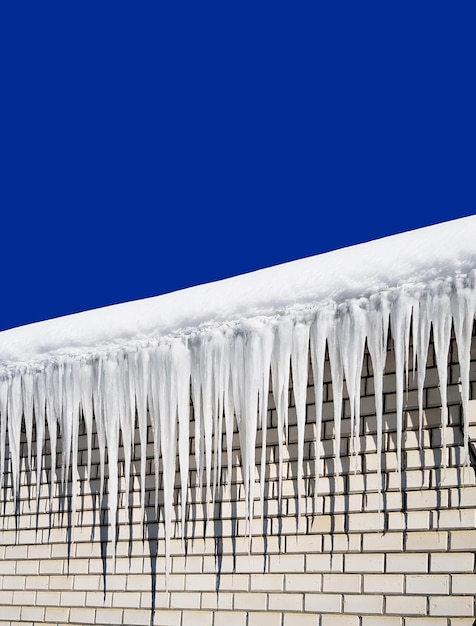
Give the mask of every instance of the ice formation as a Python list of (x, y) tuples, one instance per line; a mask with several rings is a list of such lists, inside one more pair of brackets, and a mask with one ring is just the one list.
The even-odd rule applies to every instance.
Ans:
[[(147, 423), (151, 424), (154, 444), (155, 490), (162, 486), (167, 569), (169, 565), (175, 489), (179, 491), (183, 531), (187, 506), (190, 437), (194, 438), (195, 461), (207, 501), (214, 502), (221, 473), (221, 440), (226, 440), (228, 480), (231, 474), (231, 447), (234, 423), (238, 426), (248, 520), (253, 517), (255, 481), (259, 475), (261, 502), (264, 496), (267, 401), (271, 376), (279, 436), (279, 498), (288, 419), (288, 388), (292, 374), (298, 428), (298, 507), (302, 497), (303, 455), (308, 364), (311, 360), (316, 406), (316, 437), (321, 433), (324, 365), (327, 350), (333, 387), (336, 468), (339, 464), (344, 382), (349, 396), (352, 454), (359, 453), (360, 383), (364, 353), (367, 345), (374, 371), (378, 458), (382, 449), (383, 381), (390, 328), (395, 357), (397, 396), (397, 457), (400, 472), (405, 385), (411, 369), (416, 371), (421, 432), (425, 370), (430, 337), (433, 333), (441, 395), (443, 447), (446, 451), (447, 360), (452, 328), (456, 339), (461, 375), (465, 460), (469, 464), (468, 420), (470, 346), (476, 307), (476, 217), (470, 217), (296, 262), (166, 296), (77, 315), (0, 333), (0, 466), (4, 468), (8, 448), (13, 499), (19, 498), (21, 430), (25, 428), (29, 466), (36, 456), (36, 480), (39, 485), (44, 444), (48, 434), (53, 459), (61, 436), (61, 479), (65, 484), (71, 477), (71, 507), (74, 514), (77, 504), (78, 437), (80, 420), (84, 419), (88, 444), (88, 470), (91, 465), (91, 441), (94, 422), (99, 446), (101, 494), (106, 491), (106, 450), (108, 467), (107, 491), (111, 536), (115, 537), (118, 502), (118, 462), (120, 437), (124, 448), (126, 494), (129, 490), (134, 431), (137, 424), (140, 444), (141, 513), (144, 518)], [(256, 453), (257, 431), (262, 429), (262, 453)], [(175, 487), (175, 464), (178, 456), (181, 485)], [(194, 433), (190, 431), (190, 405), (194, 410)], [(51, 472), (50, 496), (55, 492), (55, 475)], [(320, 445), (316, 441), (316, 465), (318, 469)], [(36, 428), (36, 450), (32, 449), (34, 424)]]

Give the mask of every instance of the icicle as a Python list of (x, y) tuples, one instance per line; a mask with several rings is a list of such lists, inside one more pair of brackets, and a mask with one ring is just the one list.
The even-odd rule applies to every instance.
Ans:
[(259, 411), (258, 418), (262, 433), (260, 483), (260, 499), (261, 521), (263, 524), (264, 516), (264, 503), (265, 487), (266, 465), (267, 425), (268, 413), (269, 380), (270, 376), (271, 358), (274, 338), (272, 329), (270, 325), (266, 323), (261, 330), (261, 348), (262, 356), (261, 379), (259, 395)]
[(232, 470), (233, 439), (234, 431), (234, 412), (232, 384), (230, 370), (230, 363), (231, 359), (230, 348), (230, 338), (227, 332), (226, 357), (226, 363), (224, 375), (224, 408), (226, 435), (227, 461), (227, 488), (228, 496), (231, 500)]
[(112, 354), (105, 358), (101, 358), (99, 362), (99, 389), (101, 394), (103, 409), (102, 416), (108, 455), (108, 502), (109, 524), (111, 532), (110, 539), (112, 543), (113, 566), (115, 564), (116, 552), (117, 509), (118, 505), (118, 460), (119, 438), (119, 394), (121, 393), (119, 379), (119, 368), (116, 354)]
[(213, 425), (214, 441), (213, 456), (214, 460), (213, 469), (212, 494), (212, 502), (214, 507), (216, 500), (216, 495), (220, 484), (221, 466), (222, 438), (223, 407), (224, 395), (224, 364), (223, 341), (224, 339), (222, 331), (214, 334), (211, 346), (211, 362), (213, 375), (212, 378), (212, 407)]
[(448, 460), (447, 455), (447, 437), (446, 437), (448, 417), (447, 394), (447, 379), (448, 357), (451, 335), (452, 318), (451, 314), (450, 285), (439, 285), (437, 293), (433, 293), (432, 304), (432, 314), (433, 334), (441, 400), (441, 416), (443, 457), (442, 462), (443, 468), (447, 467)]
[(236, 379), (238, 386), (238, 392), (235, 397), (238, 402), (239, 406), (235, 406), (235, 412), (239, 417), (238, 422), (245, 494), (249, 545), (251, 547), (251, 524), (253, 517), (253, 490), (256, 464), (255, 460), (257, 427), (259, 406), (260, 389), (263, 377), (262, 357), (263, 357), (259, 325), (250, 325), (237, 336), (234, 344), (235, 350), (234, 367), (238, 375)]
[(404, 389), (405, 372), (407, 371), (409, 343), (409, 332), (408, 330), (411, 319), (412, 309), (412, 301), (405, 292), (401, 291), (393, 302), (391, 307), (390, 314), (395, 357), (396, 399), (397, 435), (397, 470), (399, 475), (401, 475), (402, 467), (402, 445), (403, 423)]
[(201, 379), (200, 344), (197, 339), (191, 339), (191, 388), (194, 419), (194, 436), (195, 458), (195, 463), (197, 475), (198, 487), (200, 491), (202, 487), (202, 448), (201, 444), (203, 427), (202, 424), (202, 398)]
[(4, 483), (5, 462), (6, 446), (6, 437), (8, 414), (7, 405), (8, 407), (8, 401), (9, 389), (11, 382), (9, 378), (7, 378), (0, 381), (0, 456), (0, 491), (2, 491)]
[(8, 405), (8, 426), (9, 444), (12, 472), (12, 487), (15, 504), (17, 505), (19, 496), (20, 482), (20, 443), (22, 416), (23, 410), (21, 374), (16, 374), (11, 381), (9, 392)]
[(414, 351), (416, 355), (417, 367), (417, 386), (419, 417), (419, 444), (421, 450), (422, 448), (423, 410), (423, 404), (424, 384), (426, 372), (426, 368), (431, 329), (431, 321), (430, 300), (428, 292), (425, 291), (421, 296), (418, 302), (418, 306), (414, 308), (413, 320), (414, 324)]
[[(49, 491), (52, 502), (57, 481), (65, 487), (71, 474), (71, 516), (74, 529), (77, 497), (79, 422), (83, 415), (87, 437), (87, 472), (91, 481), (92, 434), (96, 428), (99, 452), (100, 504), (104, 506), (105, 478), (109, 474), (107, 496), (112, 544), (116, 545), (119, 495), (118, 457), (121, 433), (124, 451), (125, 503), (127, 511), (131, 501), (131, 473), (136, 414), (140, 440), (140, 500), (142, 525), (145, 518), (148, 420), (150, 416), (154, 454), (156, 508), (163, 489), (166, 573), (170, 572), (177, 454), (180, 474), (181, 536), (185, 537), (190, 459), (190, 402), (192, 398), (195, 418), (195, 456), (198, 481), (208, 504), (216, 502), (221, 484), (224, 427), (226, 431), (227, 490), (231, 497), (234, 419), (238, 427), (248, 537), (251, 542), (257, 462), (257, 430), (261, 428), (259, 495), (263, 520), (266, 480), (268, 400), (270, 373), (276, 408), (278, 440), (278, 498), (282, 498), (284, 444), (288, 439), (288, 411), (290, 367), (292, 372), (298, 434), (297, 505), (298, 518), (302, 514), (308, 358), (310, 348), (316, 407), (316, 498), (320, 471), (325, 355), (328, 348), (333, 393), (335, 474), (341, 473), (340, 445), (344, 379), (349, 393), (351, 429), (351, 454), (359, 454), (361, 373), (366, 340), (374, 372), (377, 453), (378, 494), (382, 491), (383, 405), (383, 384), (390, 322), (395, 354), (397, 445), (398, 472), (402, 472), (402, 442), (405, 379), (408, 384), (410, 329), (413, 333), (413, 371), (417, 365), (420, 446), (423, 420), (425, 371), (432, 327), (440, 387), (443, 466), (447, 466), (447, 365), (453, 319), (460, 366), (465, 458), (469, 464), (469, 442), (470, 352), (476, 300), (473, 277), (463, 277), (433, 284), (408, 286), (367, 298), (338, 303), (323, 303), (302, 318), (302, 309), (271, 317), (237, 321), (211, 330), (197, 330), (193, 336), (158, 339), (98, 356), (62, 357), (38, 367), (4, 374), (0, 382), (0, 482), (2, 486), (7, 445), (10, 451), (13, 498), (17, 504), (20, 495), (21, 451), (21, 427), (25, 424), (27, 466), (32, 466), (33, 415), (36, 427), (36, 499), (39, 506), (43, 449), (48, 427), (51, 455)], [(56, 476), (56, 458), (58, 427), (61, 434), (61, 463)]]
[(79, 361), (73, 361), (71, 367), (72, 404), (71, 410), (72, 432), (72, 452), (71, 475), (71, 524), (73, 533), (76, 524), (77, 496), (77, 491), (79, 478), (78, 467), (78, 449), (79, 425), (81, 398), (80, 375), (79, 373), (80, 365)]
[(145, 493), (146, 471), (147, 432), (148, 414), (147, 392), (149, 375), (149, 355), (148, 350), (144, 349), (134, 353), (131, 360), (133, 374), (135, 382), (136, 401), (136, 405), (140, 443), (140, 515), (141, 523), (144, 524), (145, 518)]
[(181, 483), (181, 537), (183, 542), (185, 535), (185, 529), (188, 487), (189, 465), (189, 432), (190, 410), (190, 353), (184, 344), (175, 347), (177, 363), (176, 373), (177, 379), (177, 408), (179, 432), (178, 447), (179, 460)]
[(291, 320), (287, 318), (283, 318), (276, 327), (274, 347), (271, 360), (272, 386), (277, 415), (278, 443), (279, 466), (278, 489), (278, 498), (281, 502), (282, 490), (283, 458), (283, 438), (287, 443), (288, 417), (289, 377), (290, 369), (290, 361), (292, 346), (292, 324)]
[(298, 437), (298, 458), (297, 479), (298, 497), (297, 506), (298, 520), (300, 517), (301, 513), (304, 443), (306, 415), (306, 400), (308, 375), (309, 335), (310, 329), (307, 323), (298, 322), (294, 325), (291, 358), (293, 387), (296, 409)]
[(168, 588), (168, 575), (170, 571), (170, 541), (172, 534), (172, 522), (173, 494), (175, 478), (177, 414), (178, 397), (177, 392), (177, 374), (176, 351), (179, 345), (160, 345), (154, 356), (156, 363), (156, 382), (158, 389), (158, 411), (161, 446), (164, 505), (163, 503), (165, 538), (165, 562), (166, 584)]
[(323, 402), (323, 386), (326, 344), (331, 325), (334, 320), (334, 311), (330, 312), (327, 307), (319, 312), (310, 329), (310, 348), (314, 388), (316, 419), (315, 446), (315, 498), (317, 502), (320, 472), (321, 439)]
[(360, 423), (360, 385), (367, 330), (367, 319), (364, 307), (367, 301), (352, 301), (338, 319), (337, 334), (349, 398), (351, 426), (351, 454), (358, 455), (359, 451)]
[(460, 369), (464, 442), (464, 464), (468, 467), (470, 463), (469, 448), (469, 409), (470, 387), (470, 358), (472, 334), (476, 305), (474, 290), (469, 288), (466, 280), (459, 278), (456, 281), (456, 285), (451, 295), (451, 305)]
[(58, 369), (53, 363), (47, 367), (45, 374), (47, 395), (46, 396), (46, 412), (50, 446), (51, 463), (49, 492), (50, 496), (50, 507), (53, 501), (56, 476), (56, 457), (58, 430), (59, 415), (58, 394)]
[(389, 306), (387, 298), (383, 296), (371, 298), (368, 322), (368, 334), (367, 341), (373, 369), (374, 391), (376, 412), (377, 432), (377, 472), (379, 503), (379, 513), (381, 506), (382, 474), (382, 454), (383, 422), (383, 380), (387, 351), (387, 343), (389, 323)]
[(80, 378), (79, 382), (80, 396), (80, 404), (86, 430), (87, 442), (87, 475), (89, 480), (91, 480), (91, 464), (92, 442), (93, 420), (93, 369), (90, 362), (82, 361), (79, 370), (79, 374)]
[(157, 518), (159, 517), (159, 495), (160, 473), (160, 457), (161, 441), (160, 422), (159, 393), (158, 384), (160, 374), (158, 368), (158, 361), (156, 351), (156, 347), (149, 349), (150, 353), (149, 370), (150, 372), (147, 391), (149, 411), (152, 429), (154, 454), (154, 479), (155, 487), (154, 494), (156, 514)]
[(341, 469), (340, 451), (341, 443), (341, 426), (343, 398), (343, 379), (344, 375), (343, 368), (342, 357), (337, 337), (336, 324), (336, 311), (334, 311), (333, 319), (329, 319), (329, 328), (327, 340), (332, 382), (334, 421), (335, 436), (334, 439), (334, 458), (336, 475), (339, 476)]
[(60, 420), (59, 419), (62, 448), (62, 455), (61, 472), (63, 489), (65, 488), (68, 478), (68, 472), (70, 464), (70, 460), (72, 443), (72, 414), (73, 410), (72, 389), (71, 363), (66, 362), (66, 364), (62, 363), (59, 364), (58, 376), (59, 386), (60, 408), (59, 412)]
[(35, 383), (33, 389), (33, 400), (36, 425), (36, 506), (36, 511), (39, 512), (39, 501), (41, 490), (41, 477), (42, 467), (43, 449), (45, 437), (46, 407), (46, 392), (44, 371), (36, 374), (35, 379)]
[(104, 494), (105, 472), (106, 437), (104, 410), (104, 399), (102, 393), (102, 383), (103, 373), (99, 362), (95, 362), (92, 375), (93, 383), (93, 408), (96, 425), (96, 430), (98, 442), (100, 466), (99, 470), (100, 476), (99, 503), (99, 507), (102, 508)]
[(199, 363), (201, 383), (202, 410), (205, 454), (206, 503), (213, 502), (212, 487), (213, 447), (213, 429), (215, 421), (213, 410), (214, 406), (213, 389), (214, 374), (213, 363), (213, 334), (205, 339), (201, 344), (201, 349), (199, 352)]
[(25, 372), (22, 376), (23, 409), (27, 446), (27, 457), (28, 467), (31, 468), (32, 454), (32, 443), (33, 421), (33, 376), (32, 372)]
[(135, 416), (135, 396), (131, 382), (128, 355), (125, 353), (119, 356), (119, 424), (122, 437), (124, 460), (124, 507), (127, 516), (129, 513), (131, 462), (134, 436)]

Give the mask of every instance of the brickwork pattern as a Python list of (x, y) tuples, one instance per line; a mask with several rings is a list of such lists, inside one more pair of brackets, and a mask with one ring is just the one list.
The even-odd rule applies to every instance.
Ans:
[[(358, 456), (350, 455), (349, 401), (345, 402), (341, 444), (342, 470), (337, 476), (333, 451), (334, 426), (330, 372), (325, 377), (320, 474), (316, 482), (314, 391), (309, 377), (303, 493), (300, 518), (296, 515), (297, 437), (293, 391), (289, 392), (289, 428), (283, 467), (282, 500), (278, 500), (278, 433), (272, 394), (268, 418), (265, 508), (261, 517), (257, 476), (251, 550), (248, 541), (243, 488), (240, 475), (238, 433), (234, 439), (234, 460), (231, 493), (220, 485), (215, 504), (206, 503), (195, 472), (191, 473), (185, 542), (181, 540), (178, 520), (172, 546), (172, 568), (166, 581), (163, 527), (157, 522), (152, 444), (148, 448), (146, 524), (140, 524), (139, 444), (136, 451), (131, 494), (120, 492), (119, 529), (115, 561), (105, 511), (99, 508), (99, 453), (95, 447), (91, 481), (86, 480), (86, 436), (80, 437), (80, 502), (74, 521), (69, 513), (67, 489), (50, 499), (47, 491), (52, 458), (46, 459), (37, 514), (36, 488), (31, 486), (31, 470), (23, 460), (21, 499), (16, 513), (7, 486), (2, 494), (3, 524), (0, 534), (0, 626), (48, 624), (194, 626), (473, 626), (475, 614), (476, 484), (474, 467), (463, 467), (459, 382), (456, 347), (452, 344), (449, 360), (448, 468), (443, 469), (438, 378), (432, 349), (429, 354), (426, 379), (423, 448), (419, 448), (417, 395), (411, 372), (406, 400), (402, 473), (397, 473), (394, 356), (389, 350), (384, 386), (383, 489), (380, 497), (377, 475), (376, 421), (370, 358), (366, 355), (362, 374), (360, 448)], [(476, 346), (472, 363), (472, 397), (476, 397)], [(221, 483), (226, 484), (226, 464), (224, 459)], [(176, 518), (180, 520), (180, 503), (176, 501)], [(124, 469), (121, 463), (121, 485), (124, 489)], [(257, 455), (261, 455), (259, 436)]]

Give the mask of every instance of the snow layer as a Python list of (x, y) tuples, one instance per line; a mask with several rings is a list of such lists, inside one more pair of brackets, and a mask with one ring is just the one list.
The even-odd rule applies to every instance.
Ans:
[[(441, 393), (443, 441), (445, 449), (447, 360), (451, 331), (454, 327), (460, 363), (466, 458), (469, 463), (468, 440), (469, 361), (472, 330), (476, 307), (476, 216), (473, 216), (162, 296), (73, 315), (0, 333), (0, 467), (4, 467), (7, 442), (10, 457), (13, 498), (19, 498), (21, 425), (26, 429), (28, 461), (35, 455), (37, 478), (41, 472), (43, 446), (48, 431), (53, 459), (59, 436), (62, 442), (61, 475), (64, 483), (77, 474), (79, 422), (84, 418), (88, 440), (88, 468), (94, 420), (100, 449), (101, 495), (105, 492), (106, 475), (111, 536), (115, 537), (118, 500), (118, 464), (120, 433), (123, 440), (127, 491), (129, 487), (134, 430), (137, 422), (141, 449), (140, 477), (142, 518), (145, 504), (146, 424), (153, 426), (156, 494), (162, 486), (167, 569), (173, 518), (175, 463), (178, 454), (180, 470), (180, 497), (183, 529), (186, 514), (190, 436), (195, 438), (195, 460), (208, 502), (214, 501), (221, 473), (222, 451), (216, 447), (225, 434), (229, 478), (233, 424), (238, 425), (248, 518), (253, 516), (255, 478), (258, 473), (263, 497), (265, 471), (256, 471), (265, 461), (267, 401), (270, 371), (279, 431), (279, 488), (288, 421), (288, 387), (292, 371), (298, 428), (298, 502), (302, 495), (302, 469), (308, 363), (311, 358), (316, 400), (316, 433), (321, 432), (323, 371), (326, 347), (329, 355), (333, 387), (336, 467), (339, 463), (344, 380), (349, 394), (353, 454), (359, 454), (360, 410), (360, 380), (365, 346), (370, 352), (375, 378), (375, 406), (378, 428), (377, 442), (379, 459), (382, 446), (383, 375), (386, 361), (388, 331), (390, 326), (396, 363), (397, 398), (398, 464), (400, 469), (405, 380), (409, 369), (416, 366), (421, 424), (425, 368), (431, 329), (434, 339)], [(257, 429), (262, 428), (262, 453), (256, 458)], [(76, 480), (71, 481), (71, 508), (76, 511)], [(194, 404), (194, 432), (190, 433), (189, 404)], [(409, 363), (410, 335), (413, 340), (413, 363)], [(37, 435), (36, 450), (32, 450), (34, 423)]]

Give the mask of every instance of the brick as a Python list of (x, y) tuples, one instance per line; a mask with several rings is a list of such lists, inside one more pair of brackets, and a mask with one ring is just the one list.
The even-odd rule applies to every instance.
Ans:
[(7, 605), (12, 604), (13, 600), (13, 591), (2, 591), (4, 590), (0, 591), (0, 605)]
[(322, 548), (322, 540), (320, 534), (316, 534), (314, 535), (306, 535), (290, 536), (286, 537), (286, 553), (304, 553), (321, 552)]
[[(60, 590), (58, 591), (67, 590), (72, 590), (74, 581), (76, 577), (70, 576), (60, 575), (62, 576), (55, 576), (45, 577), (49, 582), (48, 586), (47, 588), (51, 590)], [(38, 585), (38, 577), (33, 577)], [(27, 588), (29, 588), (28, 585), (29, 582), (27, 577)]]
[(265, 562), (263, 556), (259, 555), (254, 555), (246, 556), (238, 555), (236, 558), (236, 573), (263, 573), (265, 566)]
[(269, 571), (272, 573), (281, 573), (304, 572), (304, 554), (301, 555), (271, 555), (269, 559)]
[(3, 606), (1, 609), (2, 614), (2, 618), (4, 618), (4, 620), (18, 620), (20, 619), (21, 607), (19, 606)]
[(470, 553), (444, 553), (440, 554), (432, 554), (430, 558), (430, 572), (468, 573), (472, 573), (474, 568), (474, 555)]
[(103, 591), (86, 591), (86, 605), (90, 607), (106, 607), (110, 608), (112, 600), (111, 594), (106, 594), (106, 597)]
[(421, 572), (427, 572), (429, 568), (429, 559), (428, 554), (391, 554), (387, 555), (386, 566), (386, 571), (390, 573), (397, 572), (412, 572), (416, 573)]
[(351, 595), (344, 595), (344, 613), (352, 613), (360, 615), (364, 613), (371, 614), (383, 614), (384, 597), (380, 595), (373, 595), (367, 594), (365, 595), (357, 594)]
[(345, 615), (323, 615), (321, 619), (321, 626), (359, 626), (359, 617), (355, 616)]
[[(168, 610), (164, 611), (160, 610), (156, 610), (154, 613), (153, 622), (154, 626), (180, 626), (181, 624), (182, 613), (179, 611), (172, 611)], [(144, 620), (140, 622), (141, 626), (148, 623), (148, 618), (150, 621), (150, 611), (148, 611), (148, 617)], [(125, 623), (131, 623), (126, 621), (125, 617), (124, 619)]]
[(426, 617), (423, 619), (420, 617), (407, 617), (405, 620), (405, 626), (447, 626), (448, 620), (444, 619), (440, 617)]
[(115, 608), (140, 608), (141, 593), (137, 591), (135, 592), (130, 592), (125, 593), (114, 593), (112, 600), (112, 606)]
[(284, 611), (303, 611), (303, 594), (293, 593), (287, 593), (285, 594), (270, 594), (268, 597), (268, 606), (269, 610)]
[(346, 554), (345, 557), (344, 566), (345, 572), (384, 572), (384, 554)]
[(60, 602), (61, 606), (71, 606), (69, 607), (75, 606), (77, 607), (84, 606), (86, 601), (86, 591), (65, 591), (67, 592), (62, 592), (60, 598)]
[(187, 591), (209, 591), (216, 590), (217, 586), (217, 576), (212, 574), (205, 574), (187, 574), (185, 583)]
[(467, 596), (456, 596), (444, 597), (432, 596), (429, 603), (430, 611), (430, 615), (435, 616), (446, 616), (450, 617), (463, 616), (474, 616), (474, 598)]
[(461, 550), (471, 550), (476, 551), (476, 530), (461, 530), (459, 531), (452, 531), (450, 534), (450, 546), (452, 551)]
[(386, 601), (386, 610), (387, 614), (402, 615), (406, 616), (417, 615), (426, 615), (426, 597), (420, 596), (405, 596), (400, 595), (396, 596), (387, 596)]
[(402, 594), (404, 589), (404, 576), (396, 574), (382, 574), (384, 575), (365, 574), (363, 577), (363, 583), (364, 593)]
[(363, 533), (363, 552), (382, 552), (403, 551), (403, 533), (399, 532), (389, 532), (384, 534), (378, 533)]
[(439, 575), (406, 575), (406, 581), (405, 592), (410, 595), (427, 594), (427, 595), (432, 594), (449, 594), (449, 576)]
[(220, 612), (215, 614), (214, 622), (214, 626), (246, 626), (247, 616), (246, 612), (238, 613), (240, 612)]
[(262, 612), (264, 613), (256, 612), (250, 612), (248, 620), (248, 626), (282, 626), (282, 614), (280, 613)]
[(384, 616), (362, 616), (362, 626), (402, 626), (402, 618), (398, 617)]
[(366, 531), (364, 532), (383, 530), (385, 521), (383, 513), (361, 513), (359, 514), (353, 514), (349, 515), (348, 526), (350, 532), (361, 531)]
[(87, 608), (81, 607), (83, 608), (71, 608), (70, 613), (70, 623), (76, 623), (84, 625), (89, 623), (90, 624), (94, 623), (95, 609)]
[(361, 577), (357, 574), (324, 574), (323, 576), (322, 587), (324, 592), (350, 593), (354, 592), (356, 593), (360, 592)]
[(35, 593), (30, 591), (13, 591), (13, 598), (12, 603), (16, 605), (21, 605), (25, 606), (26, 605), (35, 604)]
[(285, 581), (286, 591), (317, 592), (321, 590), (321, 576), (313, 574), (286, 574)]
[(427, 532), (410, 532), (406, 534), (405, 543), (406, 550), (411, 551), (435, 551), (437, 550), (446, 551), (448, 547), (448, 532), (429, 531)]
[(322, 613), (329, 612), (340, 613), (342, 608), (342, 595), (335, 594), (318, 593), (320, 594), (306, 594), (304, 598), (305, 610), (307, 612), (313, 612)]
[(51, 587), (49, 587), (49, 583), (50, 577), (46, 576), (32, 575), (26, 577), (25, 586), (26, 589), (35, 590), (46, 590)]
[(45, 621), (60, 622), (67, 623), (69, 620), (69, 608), (63, 607), (46, 607), (45, 614)]
[(76, 590), (86, 590), (84, 591), (93, 590), (97, 590), (101, 587), (102, 581), (101, 576), (97, 575), (89, 575), (85, 576), (81, 575), (74, 576), (73, 588)]
[(288, 614), (284, 613), (284, 622), (283, 626), (318, 626), (319, 617), (316, 615), (290, 613)]
[(220, 574), (220, 591), (248, 591), (249, 587), (249, 576), (241, 574)]
[(97, 624), (106, 624), (116, 626), (122, 623), (122, 619), (123, 613), (122, 609), (104, 608), (97, 608), (95, 618)]
[(447, 510), (436, 511), (433, 516), (433, 523), (436, 528), (446, 529), (463, 528), (474, 528), (476, 525), (476, 510), (467, 510), (461, 509)]
[(26, 576), (3, 576), (2, 585), (3, 590), (17, 590), (15, 589), (21, 590), (25, 589), (26, 580)]
[(12, 560), (12, 561), (16, 560), (27, 559), (28, 553), (28, 545), (11, 545), (5, 547), (5, 560)]
[(213, 617), (213, 613), (208, 611), (187, 611), (183, 613), (182, 622), (182, 626), (212, 626)]
[(320, 572), (324, 573), (339, 572), (343, 572), (343, 554), (313, 554), (311, 555), (306, 555), (306, 572)]
[(250, 578), (250, 591), (284, 591), (284, 574), (252, 574)]
[(196, 592), (172, 592), (170, 595), (170, 608), (181, 609), (200, 609), (200, 593)]
[(56, 559), (49, 559), (40, 562), (40, 575), (46, 575), (50, 574), (57, 575), (63, 574), (64, 566), (64, 561)]
[[(151, 619), (151, 615), (150, 611), (144, 610), (133, 610), (125, 609), (123, 613), (123, 623), (131, 626), (149, 624)], [(155, 619), (154, 622), (155, 625)]]
[[(16, 562), (16, 569), (14, 561), (8, 562), (2, 561), (2, 574), (11, 573), (30, 575), (37, 575), (39, 572), (39, 561), (22, 560)], [(6, 571), (10, 562), (11, 566), (11, 571)]]
[(36, 597), (36, 601), (38, 605), (45, 606), (60, 606), (60, 592), (54, 591), (38, 591)]
[(455, 574), (451, 576), (452, 586), (452, 594), (474, 594), (476, 589), (476, 574)]
[(222, 592), (218, 593), (214, 592), (205, 592), (201, 594), (201, 608), (205, 609), (227, 611), (231, 611), (233, 608), (233, 593)]
[[(151, 583), (151, 579), (150, 575), (144, 574), (134, 574), (127, 576), (126, 591), (142, 591), (150, 588)], [(100, 587), (97, 585), (96, 589)]]
[(41, 607), (32, 607), (24, 606), (21, 611), (21, 617), (22, 621), (43, 622), (45, 613), (45, 608)]
[(265, 610), (267, 607), (267, 595), (264, 593), (234, 593), (234, 609), (243, 610)]

